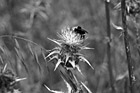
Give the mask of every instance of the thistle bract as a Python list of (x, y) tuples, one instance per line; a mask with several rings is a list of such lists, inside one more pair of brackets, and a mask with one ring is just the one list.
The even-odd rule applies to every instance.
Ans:
[[(77, 68), (79, 72), (80, 71), (81, 72), (78, 65), (79, 62), (84, 62), (88, 63), (91, 67), (93, 70), (93, 68), (86, 58), (84, 58), (82, 54), (79, 53), (80, 50), (85, 49), (92, 49), (90, 48), (89, 48), (84, 45), (84, 41), (87, 39), (86, 34), (87, 33), (81, 33), (80, 30), (82, 31), (86, 31), (84, 30), (80, 27), (75, 27), (69, 28), (71, 27), (67, 27), (63, 29), (62, 30), (59, 34), (58, 32), (58, 38), (59, 36), (60, 40), (52, 39), (48, 39), (54, 42), (60, 46), (53, 48), (55, 49), (50, 50), (50, 52), (46, 58), (50, 58), (49, 62), (50, 61), (54, 59), (57, 59), (57, 64), (56, 62), (55, 69), (54, 69), (55, 71), (60, 64), (66, 68), (67, 69), (73, 69)], [(79, 31), (76, 31), (77, 30)]]

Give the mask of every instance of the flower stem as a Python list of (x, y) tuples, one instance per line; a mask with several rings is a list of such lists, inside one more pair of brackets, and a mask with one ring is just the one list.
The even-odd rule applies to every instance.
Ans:
[(73, 77), (72, 76), (73, 73), (70, 71), (69, 71), (62, 66), (60, 64), (60, 69), (59, 70), (61, 75), (70, 85), (72, 89), (72, 90), (76, 92), (77, 90), (77, 85), (76, 85)]
[(112, 93), (115, 93), (114, 80), (112, 69), (111, 58), (111, 45), (110, 47), (111, 40), (111, 36), (110, 23), (110, 17), (109, 4), (110, 0), (105, 0), (105, 4), (106, 14), (106, 20), (107, 28), (106, 26), (108, 40), (107, 45), (107, 51), (108, 63), (108, 67), (110, 79), (110, 84), (112, 89)]
[(128, 39), (127, 25), (126, 22), (126, 9), (125, 0), (121, 0), (121, 4), (122, 16), (122, 22), (124, 33), (124, 41), (126, 54), (128, 66), (129, 76), (130, 89), (130, 93), (134, 93), (133, 86), (134, 81), (133, 83), (134, 80), (132, 79), (134, 79), (133, 70), (133, 64), (131, 58), (130, 47)]

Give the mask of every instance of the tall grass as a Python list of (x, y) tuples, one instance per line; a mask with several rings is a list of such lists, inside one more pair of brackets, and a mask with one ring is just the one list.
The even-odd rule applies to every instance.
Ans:
[(127, 61), (128, 66), (129, 76), (130, 90), (131, 93), (134, 93), (134, 85), (133, 78), (134, 80), (133, 69), (133, 65), (131, 57), (130, 47), (128, 37), (127, 27), (127, 23), (126, 20), (127, 22), (126, 18), (127, 14), (126, 13), (126, 0), (121, 0), (121, 4), (122, 16), (122, 22), (124, 33), (124, 39), (125, 49)]
[(111, 45), (110, 47), (111, 39), (111, 35), (110, 22), (110, 11), (109, 6), (110, 0), (105, 0), (105, 4), (106, 18), (106, 28), (108, 40), (107, 45), (107, 55), (108, 61), (107, 59), (108, 64), (108, 68), (110, 80), (110, 84), (112, 89), (112, 93), (116, 93), (114, 85), (114, 81), (113, 72), (111, 60)]

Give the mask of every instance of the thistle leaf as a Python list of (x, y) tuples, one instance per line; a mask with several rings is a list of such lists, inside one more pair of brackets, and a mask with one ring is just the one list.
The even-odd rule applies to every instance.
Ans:
[(28, 78), (20, 78), (18, 79), (14, 80), (17, 82), (27, 79)]
[(2, 71), (3, 74), (6, 70), (8, 64), (6, 63)]
[(94, 69), (88, 60), (82, 56), (79, 56), (79, 58), (83, 60), (85, 62), (94, 70)]
[(79, 66), (77, 65), (76, 64), (76, 68), (80, 73), (82, 76), (83, 74)]
[(73, 61), (69, 61), (69, 62), (72, 66), (74, 69), (76, 67), (74, 59)]
[(49, 62), (54, 59), (56, 59), (54, 58), (58, 59), (58, 55), (57, 55), (55, 56), (54, 56), (51, 58), (50, 59), (48, 62)]
[(66, 93), (71, 93), (72, 89), (72, 88), (68, 82), (61, 76), (65, 83), (68, 89), (68, 92)]
[(56, 47), (50, 50), (47, 50), (47, 52), (58, 50), (60, 51), (60, 47)]
[(79, 53), (74, 53), (74, 55), (79, 56), (83, 56), (83, 54)]
[(55, 54), (59, 54), (61, 52), (59, 51), (54, 51), (52, 52), (47, 55), (48, 56), (44, 58), (46, 59), (52, 55)]
[(47, 90), (53, 93), (65, 93), (61, 91), (56, 91), (52, 90), (48, 87), (45, 85), (44, 84), (45, 88), (49, 89)]
[(61, 46), (61, 42), (60, 44), (57, 40), (55, 40), (48, 38), (49, 40), (59, 45), (60, 46)]
[(66, 73), (68, 73), (67, 69), (66, 72), (63, 73), (61, 70), (60, 72), (62, 76), (69, 84), (72, 88), (73, 90), (77, 90), (77, 86), (75, 84), (72, 80), (70, 76)]
[(115, 25), (112, 21), (111, 23), (112, 25), (115, 29), (119, 30), (123, 30), (124, 29), (120, 26)]
[(88, 50), (91, 49), (95, 49), (93, 48), (88, 47), (84, 46), (80, 48), (83, 49)]
[(90, 89), (82, 82), (81, 81), (82, 86), (89, 92), (87, 93), (92, 93)]
[(66, 61), (67, 63), (70, 56), (67, 54), (66, 55)]
[(62, 59), (58, 59), (57, 63), (56, 63), (54, 71), (56, 70), (62, 61), (60, 60)]

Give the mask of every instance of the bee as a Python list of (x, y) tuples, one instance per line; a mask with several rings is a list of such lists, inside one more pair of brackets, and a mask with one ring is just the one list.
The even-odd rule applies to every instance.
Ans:
[(81, 27), (79, 26), (76, 27), (75, 26), (73, 30), (77, 35), (78, 33), (81, 37), (81, 39), (85, 39), (85, 34), (89, 33)]

